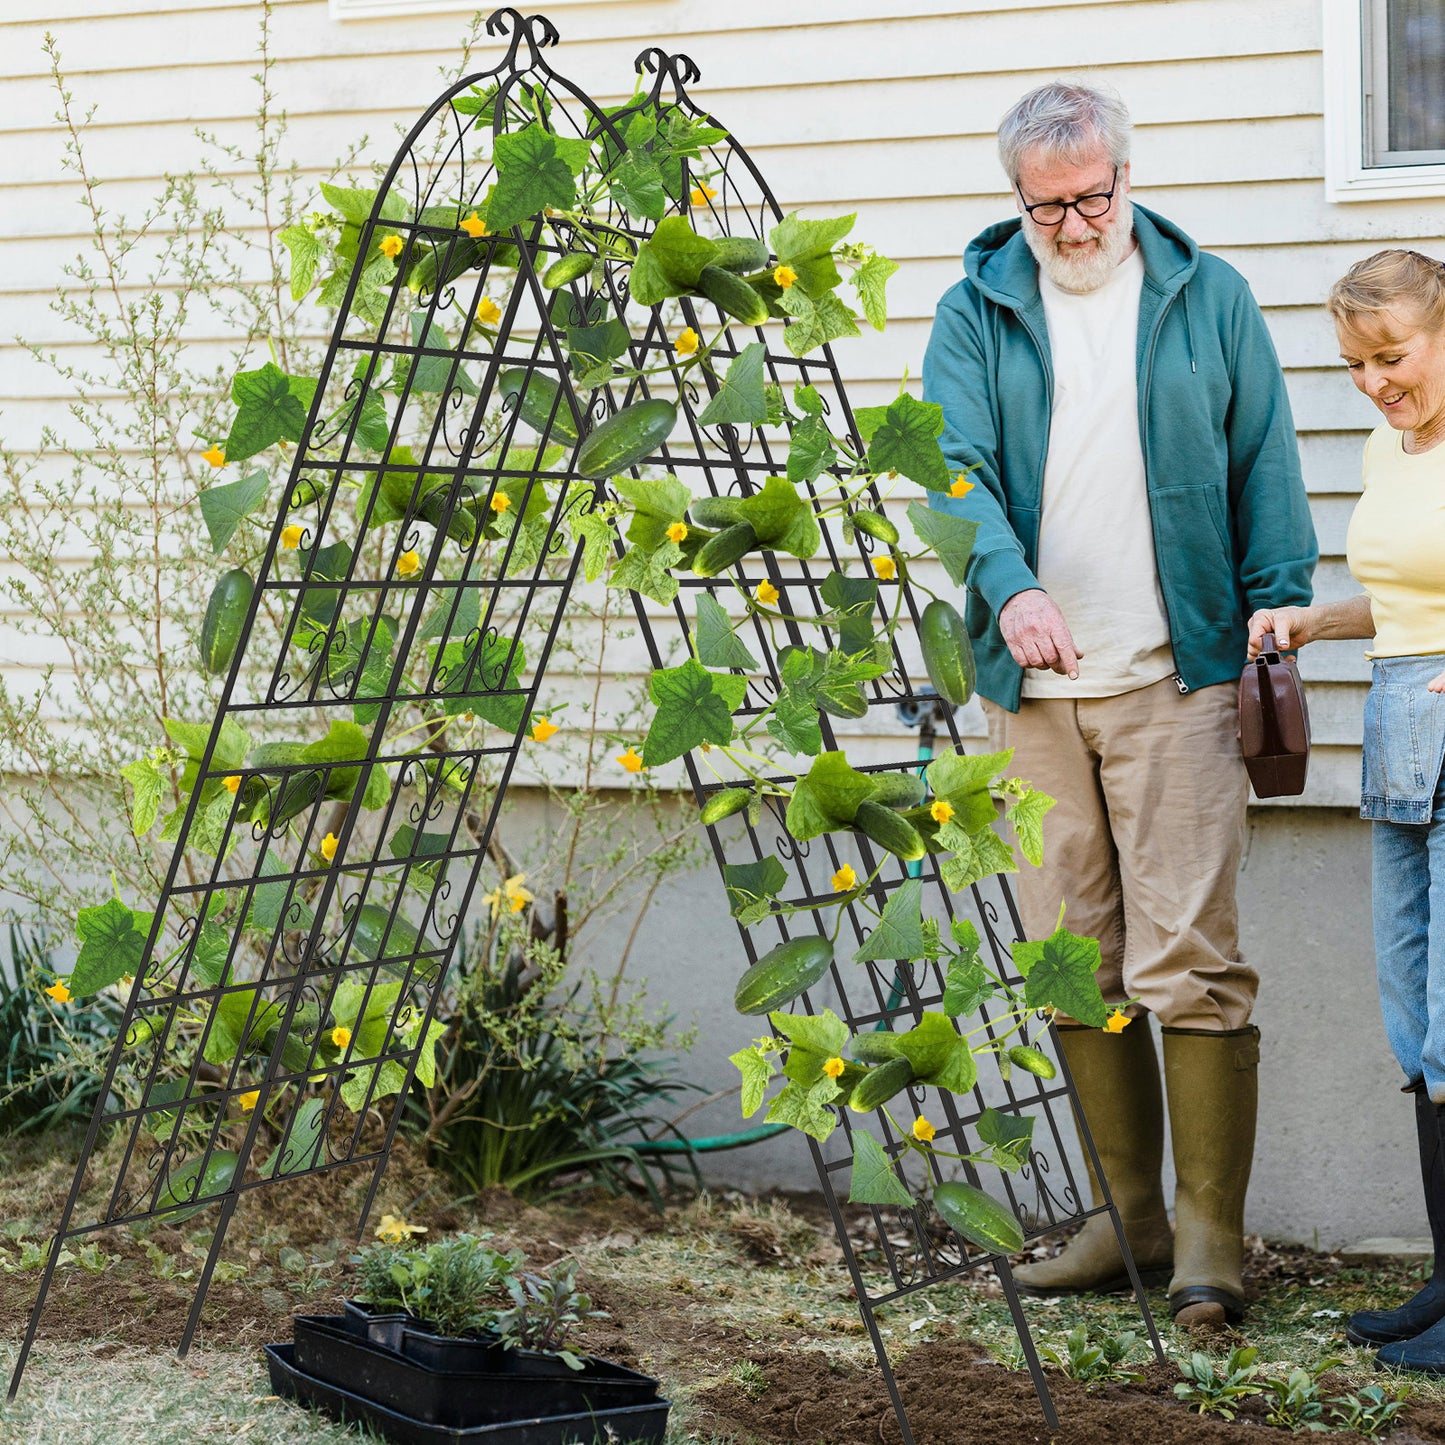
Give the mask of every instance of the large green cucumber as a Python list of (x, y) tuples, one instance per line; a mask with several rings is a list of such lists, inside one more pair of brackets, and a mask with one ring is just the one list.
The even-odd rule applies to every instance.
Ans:
[(689, 505), (688, 512), (690, 517), (698, 526), (721, 529), (731, 526), (745, 519), (745, 514), (741, 509), (742, 498), (733, 497), (714, 497), (710, 496), (695, 500)]
[(723, 236), (712, 239), (716, 250), (710, 264), (731, 272), (746, 273), (760, 270), (767, 265), (770, 253), (766, 244), (759, 239), (743, 236)]
[(849, 1110), (860, 1113), (872, 1112), (893, 1098), (910, 1084), (915, 1077), (913, 1066), (907, 1058), (895, 1056), (871, 1069), (853, 1089), (848, 1101)]
[(926, 606), (919, 623), (919, 638), (926, 672), (936, 691), (950, 703), (961, 705), (972, 696), (976, 683), (976, 667), (970, 640), (962, 616), (951, 604), (941, 599), (935, 599)]
[(693, 573), (700, 577), (712, 577), (718, 575), (734, 565), (757, 545), (756, 533), (751, 523), (739, 522), (729, 527), (712, 538), (699, 550), (693, 560)]
[(753, 790), (748, 788), (730, 788), (719, 791), (707, 799), (700, 811), (700, 821), (705, 825), (715, 824), (741, 811), (747, 806), (754, 796)]
[(657, 398), (631, 403), (599, 426), (586, 437), (577, 455), (577, 470), (585, 477), (603, 479), (620, 474), (652, 454), (669, 437), (677, 423), (677, 408), (673, 402)]
[(254, 592), (254, 584), (248, 573), (238, 567), (223, 573), (213, 587), (202, 623), (199, 646), (202, 669), (210, 675), (219, 675), (228, 668), (241, 637)]
[(532, 429), (550, 441), (563, 443), (570, 448), (576, 445), (580, 434), (565, 397), (559, 397), (560, 385), (556, 379), (544, 372), (528, 372), (527, 368), (518, 367), (502, 372), (497, 381), (504, 400), (515, 400), (516, 411)]
[(851, 520), (855, 528), (869, 536), (890, 546), (898, 543), (900, 536), (897, 526), (888, 518), (878, 511), (861, 511), (851, 515)]
[(748, 326), (759, 326), (768, 319), (767, 301), (743, 278), (714, 264), (702, 268), (698, 278), (697, 289), (724, 312)]
[(855, 1061), (865, 1064), (879, 1064), (898, 1057), (898, 1036), (887, 1029), (869, 1031), (856, 1035), (851, 1041), (850, 1052)]
[(556, 290), (590, 272), (596, 258), (589, 252), (573, 252), (559, 258), (548, 267), (542, 278), (542, 284), (546, 289)]
[(888, 808), (909, 808), (922, 802), (926, 792), (926, 786), (922, 778), (911, 772), (885, 772), (868, 775), (873, 785), (872, 800)]
[(1042, 1079), (1051, 1080), (1057, 1076), (1057, 1067), (1053, 1060), (1039, 1050), (1026, 1045), (1016, 1045), (1008, 1050), (1008, 1058), (1013, 1064)]
[(919, 831), (898, 813), (870, 798), (859, 804), (853, 820), (854, 826), (882, 848), (905, 861), (913, 861), (923, 858), (927, 847)]
[(993, 1254), (1011, 1254), (1023, 1249), (1024, 1235), (1020, 1223), (1006, 1206), (976, 1187), (957, 1181), (947, 1181), (936, 1186), (933, 1192), (933, 1204), (944, 1221), (967, 1240)]
[(749, 968), (740, 979), (735, 992), (735, 1007), (739, 1013), (749, 1016), (764, 1015), (794, 1000), (824, 976), (833, 961), (834, 949), (832, 941), (820, 936), (808, 936), (780, 944)]
[(835, 685), (818, 689), (815, 695), (818, 706), (824, 711), (834, 716), (850, 719), (858, 719), (868, 715), (869, 703), (860, 685), (856, 684)]

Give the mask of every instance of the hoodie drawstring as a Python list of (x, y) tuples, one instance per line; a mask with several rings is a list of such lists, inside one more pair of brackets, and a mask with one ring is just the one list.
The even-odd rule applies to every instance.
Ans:
[(1190, 319), (1188, 282), (1181, 289), (1183, 297), (1187, 347), (1190, 361), (1191, 373), (1197, 373), (1192, 337), (1192, 329)]

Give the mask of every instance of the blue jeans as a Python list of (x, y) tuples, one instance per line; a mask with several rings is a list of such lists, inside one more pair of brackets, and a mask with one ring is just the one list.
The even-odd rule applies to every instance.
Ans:
[(1362, 816), (1372, 819), (1372, 898), (1377, 969), (1385, 1033), (1399, 1063), (1411, 1083), (1423, 1079), (1432, 1100), (1445, 1104), (1445, 777), (1445, 695), (1428, 693), (1426, 683), (1445, 669), (1445, 656), (1377, 659), (1365, 714)]

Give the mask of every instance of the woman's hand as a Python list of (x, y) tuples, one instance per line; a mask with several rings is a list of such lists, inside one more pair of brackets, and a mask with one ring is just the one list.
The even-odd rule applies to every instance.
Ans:
[(1265, 633), (1273, 633), (1278, 651), (1283, 652), (1288, 648), (1299, 648), (1313, 639), (1310, 608), (1291, 605), (1258, 610), (1249, 620), (1248, 656), (1252, 661), (1261, 651), (1261, 640)]
[(1427, 684), (1427, 690), (1433, 693), (1445, 693), (1445, 672), (1442, 672)]

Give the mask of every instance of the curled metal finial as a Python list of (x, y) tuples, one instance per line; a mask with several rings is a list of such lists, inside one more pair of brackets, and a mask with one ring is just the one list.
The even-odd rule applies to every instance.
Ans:
[[(485, 28), (488, 35), (511, 34), (511, 43), (503, 64), (514, 70), (529, 69), (540, 64), (540, 51), (560, 42), (560, 33), (552, 22), (541, 14), (525, 17), (516, 9), (510, 6), (498, 9), (489, 16)], [(520, 48), (524, 40), (527, 46), (529, 57), (526, 66), (518, 65)]]
[(664, 83), (670, 78), (676, 93), (676, 99), (680, 102), (687, 99), (686, 87), (701, 78), (701, 71), (689, 56), (682, 54), (671, 55), (659, 47), (653, 46), (641, 52), (635, 60), (635, 70), (639, 75), (645, 71), (656, 75), (657, 79), (652, 88), (652, 99), (657, 99)]

